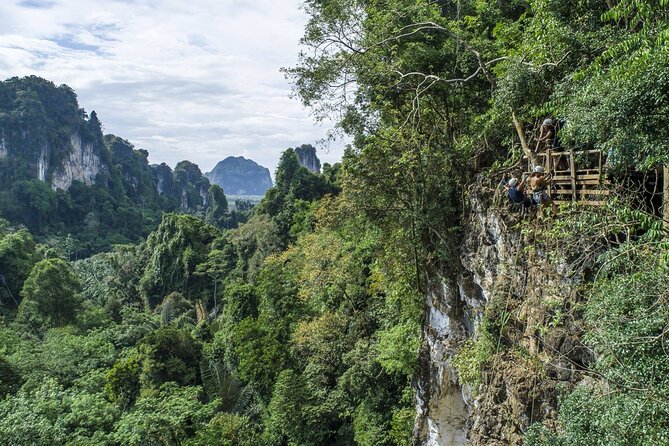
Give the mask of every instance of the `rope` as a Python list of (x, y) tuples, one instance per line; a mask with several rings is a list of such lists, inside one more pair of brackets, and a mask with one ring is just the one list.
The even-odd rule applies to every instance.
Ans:
[(3, 274), (0, 274), (0, 279), (2, 282), (5, 288), (16, 305), (18, 309), (19, 303), (9, 288), (6, 282), (5, 278)]

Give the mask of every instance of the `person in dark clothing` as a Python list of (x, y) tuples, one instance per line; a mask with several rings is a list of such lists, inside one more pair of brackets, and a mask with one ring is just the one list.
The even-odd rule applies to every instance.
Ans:
[(511, 178), (508, 183), (505, 187), (505, 190), (509, 198), (513, 203), (527, 207), (532, 204), (531, 200), (525, 195), (525, 188), (526, 184), (524, 178), (519, 182), (517, 178)]

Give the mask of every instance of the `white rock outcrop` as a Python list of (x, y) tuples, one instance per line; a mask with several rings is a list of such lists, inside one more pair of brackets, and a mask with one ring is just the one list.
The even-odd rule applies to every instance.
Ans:
[[(67, 190), (74, 180), (81, 181), (88, 185), (92, 185), (97, 175), (104, 169), (104, 165), (99, 153), (97, 152), (94, 144), (90, 143), (84, 143), (79, 135), (75, 133), (70, 136), (71, 150), (69, 154), (55, 171), (52, 177), (51, 185), (54, 190), (57, 189)], [(39, 178), (43, 181), (45, 179)]]
[(0, 158), (2, 158), (8, 156), (9, 152), (9, 148), (8, 148), (5, 136), (4, 130), (0, 130)]
[(468, 413), (460, 386), (458, 385), (456, 373), (451, 363), (452, 355), (458, 345), (466, 338), (465, 329), (457, 308), (458, 290), (447, 278), (434, 278), (432, 283), (436, 284), (426, 294), (426, 321), (424, 329), (425, 342), (422, 354), (423, 374), (417, 384), (417, 417), (414, 432), (415, 444), (423, 446), (463, 446), (467, 444), (467, 429)]
[(38, 175), (38, 179), (41, 181), (46, 181), (46, 176), (48, 165), (48, 146), (45, 144), (43, 144), (40, 150), (40, 155), (38, 159), (37, 167)]

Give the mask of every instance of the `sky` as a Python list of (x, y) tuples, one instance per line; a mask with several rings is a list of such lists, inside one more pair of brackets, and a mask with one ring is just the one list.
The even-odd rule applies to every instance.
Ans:
[(0, 0), (0, 79), (34, 74), (73, 88), (77, 93), (80, 107), (97, 112), (105, 133), (113, 133), (148, 151), (151, 164), (165, 162), (172, 166), (184, 158), (197, 163), (204, 172), (210, 171), (217, 162), (228, 156), (245, 156), (274, 171), (281, 151), (304, 143), (317, 146), (320, 160), (332, 163), (340, 160), (344, 142), (322, 143), (330, 124), (317, 124), (297, 99), (290, 97), (291, 86), (278, 69), (295, 65), (306, 17), (296, 0)]

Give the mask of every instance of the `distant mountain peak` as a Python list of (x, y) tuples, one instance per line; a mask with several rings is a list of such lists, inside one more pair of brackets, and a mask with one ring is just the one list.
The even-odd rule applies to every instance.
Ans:
[(301, 165), (313, 173), (320, 173), (321, 169), (321, 163), (319, 159), (316, 154), (316, 148), (309, 144), (304, 144), (294, 149), (298, 157), (298, 160)]
[(222, 188), (227, 195), (264, 195), (267, 190), (273, 186), (269, 169), (259, 165), (254, 161), (241, 156), (229, 156), (215, 165), (213, 171), (204, 174), (212, 184), (216, 184)]

